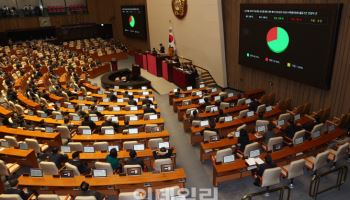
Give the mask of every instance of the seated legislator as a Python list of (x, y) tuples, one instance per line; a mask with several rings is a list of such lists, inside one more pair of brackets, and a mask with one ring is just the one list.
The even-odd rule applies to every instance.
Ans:
[(119, 123), (114, 122), (112, 121), (112, 117), (110, 116), (108, 116), (105, 122), (102, 123), (101, 127), (106, 126), (113, 126), (114, 129), (117, 133), (119, 128)]
[(263, 176), (264, 171), (267, 169), (276, 167), (277, 165), (274, 163), (270, 154), (266, 155), (265, 159), (265, 163), (260, 165), (258, 165), (258, 166), (255, 177), (254, 185), (259, 186), (260, 186), (261, 182), (261, 180), (260, 182), (262, 176)]
[(151, 109), (151, 104), (146, 104), (146, 107), (142, 110), (144, 110), (144, 114), (148, 113), (152, 113), (156, 114), (156, 110), (152, 108)]
[(136, 100), (134, 100), (134, 96), (132, 95), (129, 96), (128, 105), (132, 105), (136, 106), (137, 104)]
[(164, 147), (160, 148), (159, 150), (155, 150), (153, 151), (153, 155), (154, 159), (160, 159), (171, 158), (171, 157), (173, 154), (173, 148), (170, 148), (168, 149)]
[(252, 99), (252, 100), (249, 104), (248, 110), (249, 109), (251, 111), (252, 111), (256, 112), (258, 105), (259, 107), (259, 103), (256, 99)]
[(77, 167), (80, 173), (83, 174), (89, 174), (91, 170), (90, 169), (87, 164), (87, 163), (84, 162), (80, 160), (80, 152), (77, 151), (72, 154), (72, 159), (69, 163)]
[(27, 193), (22, 190), (17, 188), (18, 180), (16, 179), (13, 179), (9, 180), (10, 187), (4, 191), (4, 194), (18, 194), (22, 199), (26, 200), (34, 194), (36, 192), (28, 191)]
[(89, 126), (91, 130), (95, 130), (96, 128), (96, 124), (91, 120), (90, 119), (89, 115), (85, 115), (87, 116), (84, 116), (84, 119), (81, 124), (83, 126)]
[(148, 95), (146, 96), (145, 97), (142, 101), (142, 104), (144, 105), (147, 104), (145, 105), (149, 104), (153, 104), (153, 101), (149, 99), (149, 96)]
[(52, 152), (49, 156), (49, 161), (54, 162), (58, 169), (60, 169), (68, 159), (68, 156), (64, 154), (61, 154), (59, 151), (58, 147), (54, 147), (52, 148)]
[(120, 162), (118, 158), (118, 153), (116, 149), (114, 148), (113, 147), (110, 151), (109, 155), (107, 155), (106, 160), (106, 162), (110, 163), (114, 171), (119, 172), (122, 170)]
[(267, 126), (267, 130), (264, 134), (263, 136), (265, 145), (267, 145), (270, 139), (271, 138), (275, 136), (275, 134), (273, 130), (274, 128), (274, 124), (270, 121), (268, 125)]
[(295, 124), (292, 118), (291, 117), (288, 121), (288, 124), (287, 129), (286, 127), (283, 131), (284, 136), (290, 138), (291, 140), (294, 136), (295, 132), (299, 131), (300, 129), (301, 131), (301, 128)]
[(80, 186), (80, 190), (81, 190), (80, 194), (77, 196), (93, 196), (97, 199), (95, 200), (103, 200), (105, 198), (104, 194), (101, 193), (96, 191), (92, 190), (89, 189), (90, 185), (87, 182), (83, 181)]
[(204, 131), (203, 132), (207, 130), (209, 131), (213, 131), (217, 133), (218, 133), (218, 130), (214, 127), (216, 127), (216, 123), (214, 119), (210, 118), (212, 119), (209, 119), (209, 127), (205, 127)]
[(144, 164), (144, 163), (142, 159), (137, 157), (137, 152), (134, 150), (130, 150), (129, 157), (130, 155), (130, 159), (127, 160), (125, 164), (128, 165), (140, 165), (142, 168), (143, 170), (145, 165)]
[(237, 145), (239, 150), (244, 151), (246, 145), (250, 143), (250, 142), (249, 138), (248, 133), (245, 129), (241, 129), (240, 132), (240, 136), (239, 136)]
[(219, 114), (216, 118), (216, 123), (218, 123), (220, 118), (223, 117), (229, 116), (226, 114), (225, 115), (223, 109), (220, 109), (219, 112)]

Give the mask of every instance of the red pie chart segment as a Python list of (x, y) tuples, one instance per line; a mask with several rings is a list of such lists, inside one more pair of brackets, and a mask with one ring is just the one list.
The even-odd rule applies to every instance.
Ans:
[(266, 37), (267, 42), (269, 42), (277, 39), (277, 37), (278, 27), (273, 27), (275, 28), (270, 29), (267, 35), (267, 39)]

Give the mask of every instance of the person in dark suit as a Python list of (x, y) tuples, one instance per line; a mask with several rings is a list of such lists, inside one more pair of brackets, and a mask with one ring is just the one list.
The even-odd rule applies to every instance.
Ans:
[(256, 112), (258, 105), (259, 107), (259, 103), (256, 99), (252, 99), (252, 101), (249, 105), (249, 108), (247, 108), (251, 111), (252, 111)]
[(153, 155), (154, 159), (160, 159), (171, 158), (171, 157), (173, 154), (173, 148), (165, 149), (167, 148), (163, 147), (158, 150), (160, 151), (155, 150), (153, 151)]
[(143, 105), (148, 104), (153, 104), (153, 101), (149, 99), (149, 96), (145, 96), (145, 97), (142, 101), (142, 103)]
[(249, 138), (248, 133), (245, 129), (241, 129), (240, 132), (240, 137), (238, 139), (238, 148), (240, 151), (244, 151), (246, 145), (250, 143), (250, 142)]
[(254, 185), (260, 186), (261, 183), (260, 178), (261, 177), (262, 177), (265, 170), (267, 169), (276, 167), (277, 165), (274, 163), (270, 154), (266, 155), (265, 159), (265, 163), (261, 165), (258, 165), (258, 168), (256, 172)]
[(29, 191), (31, 192), (26, 193), (22, 190), (17, 188), (18, 180), (16, 179), (11, 179), (10, 181), (9, 179), (10, 188), (6, 189), (4, 192), (4, 194), (18, 194), (21, 198), (25, 200), (29, 198), (32, 194), (37, 193), (35, 192)]
[(161, 42), (160, 45), (160, 53), (165, 53), (165, 48)]
[(128, 105), (132, 105), (136, 106), (137, 104), (137, 103), (134, 99), (133, 95), (131, 95), (129, 96)]
[(80, 173), (83, 174), (89, 174), (91, 170), (88, 166), (87, 163), (84, 162), (80, 160), (80, 153), (81, 152), (77, 151), (72, 154), (72, 159), (69, 163), (77, 167)]
[(96, 126), (96, 124), (91, 120), (90, 119), (89, 115), (86, 115), (84, 118), (84, 119), (81, 124), (83, 126), (89, 126), (91, 130), (95, 130)]
[(54, 162), (58, 169), (59, 169), (63, 166), (64, 162), (66, 162), (68, 160), (68, 156), (65, 154), (61, 154), (59, 151), (58, 147), (53, 147), (51, 155), (49, 155), (49, 161)]
[(295, 132), (299, 131), (300, 129), (300, 127), (296, 126), (296, 125), (293, 120), (294, 119), (290, 119), (288, 120), (288, 124), (287, 129), (286, 127), (283, 131), (284, 136), (290, 138), (291, 140), (294, 136)]
[(263, 136), (265, 145), (267, 145), (270, 139), (271, 138), (275, 136), (274, 130), (273, 132), (274, 127), (273, 122), (272, 124), (271, 120), (267, 126), (267, 130), (264, 134)]
[(144, 163), (142, 159), (137, 157), (137, 152), (135, 150), (131, 150), (129, 153), (130, 159), (129, 158), (126, 162), (126, 165), (140, 165), (143, 170), (144, 168)]
[(95, 200), (103, 200), (105, 198), (104, 194), (101, 193), (96, 191), (92, 190), (89, 189), (89, 184), (87, 182), (83, 181), (80, 186), (81, 191), (79, 195), (77, 196), (93, 196), (97, 199)]
[(224, 112), (221, 108), (219, 111), (219, 114), (216, 118), (216, 122), (218, 123), (220, 118), (222, 117), (226, 117), (228, 115), (224, 114)]
[(107, 117), (106, 121), (102, 123), (101, 127), (106, 126), (113, 126), (114, 129), (117, 133), (119, 129), (119, 123), (113, 122), (112, 121), (112, 117), (110, 116), (108, 117)]
[(150, 104), (146, 104), (146, 107), (142, 110), (144, 110), (144, 114), (148, 113), (152, 113), (156, 114), (156, 110), (150, 107), (152, 105)]

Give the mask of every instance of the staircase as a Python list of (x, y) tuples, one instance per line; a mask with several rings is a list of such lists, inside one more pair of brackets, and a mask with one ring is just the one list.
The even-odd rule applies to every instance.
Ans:
[(210, 87), (216, 87), (218, 86), (216, 82), (212, 76), (209, 71), (201, 67), (197, 66), (195, 66), (198, 72), (197, 84), (200, 84), (198, 83), (202, 82), (206, 85)]

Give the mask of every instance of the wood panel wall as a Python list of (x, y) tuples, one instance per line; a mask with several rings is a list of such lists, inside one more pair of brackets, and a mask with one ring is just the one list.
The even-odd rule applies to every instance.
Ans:
[[(120, 6), (125, 5), (146, 5), (146, 0), (132, 0), (134, 1), (126, 0), (88, 0), (88, 8), (89, 12), (88, 14), (70, 15), (54, 16), (50, 16), (52, 26), (56, 26), (58, 27), (66, 25), (85, 23), (106, 23), (113, 24), (114, 36), (115, 38), (120, 40), (127, 44), (131, 49), (138, 49), (145, 50), (149, 49), (149, 39), (145, 40), (133, 39), (124, 37), (122, 30), (122, 26), (121, 13)], [(0, 19), (0, 32), (1, 32), (13, 29), (19, 29), (36, 28), (40, 26), (38, 17), (24, 17), (20, 18)]]
[[(299, 105), (305, 102), (311, 102), (313, 111), (325, 107), (332, 107), (331, 111), (333, 115), (339, 115), (350, 111), (350, 34), (350, 1), (346, 0), (234, 0), (222, 0), (225, 40), (225, 46), (227, 73), (227, 78), (228, 86), (242, 90), (247, 90), (255, 88), (263, 88), (270, 92), (274, 92), (278, 98), (284, 98), (291, 97), (293, 106)], [(240, 3), (339, 3), (343, 3), (343, 7), (340, 25), (331, 86), (330, 90), (324, 90), (293, 81), (251, 68), (242, 66), (238, 64), (239, 43), (239, 30), (240, 8)], [(317, 71), (314, 75), (317, 76)]]

